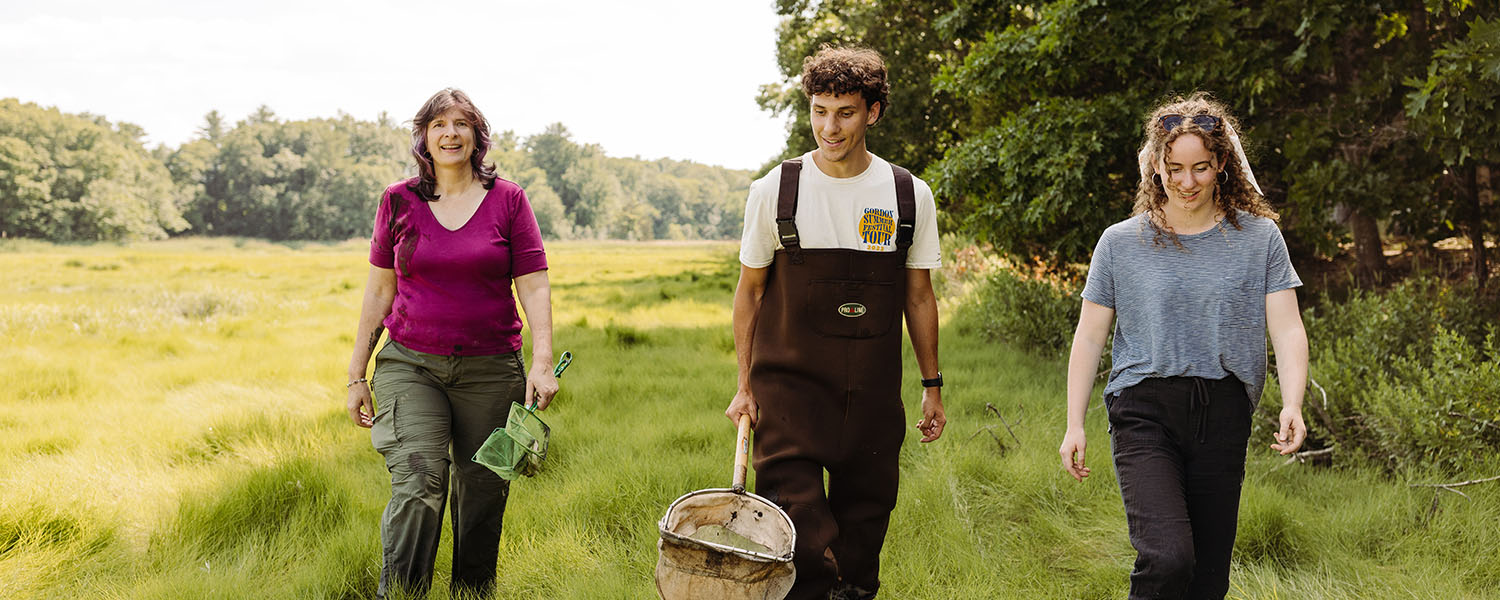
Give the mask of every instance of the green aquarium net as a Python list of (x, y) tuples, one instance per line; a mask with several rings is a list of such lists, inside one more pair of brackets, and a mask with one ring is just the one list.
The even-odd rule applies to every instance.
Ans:
[(505, 480), (514, 480), (522, 476), (533, 476), (539, 471), (547, 452), (550, 429), (532, 410), (518, 403), (512, 403), (505, 428), (495, 429), (474, 455), (473, 460), (489, 468)]

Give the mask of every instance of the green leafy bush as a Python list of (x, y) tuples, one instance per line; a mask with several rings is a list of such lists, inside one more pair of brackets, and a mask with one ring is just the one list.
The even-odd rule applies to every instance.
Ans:
[(1440, 328), (1435, 338), (1410, 350), (1407, 355), (1392, 361), (1391, 372), (1380, 380), (1365, 406), (1365, 418), (1379, 456), (1397, 468), (1431, 465), (1443, 470), (1457, 473), (1483, 461), (1500, 449), (1500, 338), (1492, 331), (1481, 347), (1477, 347), (1455, 332)]
[[(1500, 449), (1500, 345), (1495, 326), (1496, 306), (1477, 300), (1472, 286), (1447, 284), (1433, 279), (1420, 278), (1406, 281), (1382, 293), (1356, 292), (1343, 304), (1326, 301), (1304, 315), (1312, 353), (1310, 375), (1327, 393), (1326, 406), (1318, 390), (1309, 391), (1307, 416), (1317, 445), (1341, 444), (1340, 456), (1375, 463), (1393, 472), (1428, 466), (1456, 474)], [(1261, 408), (1273, 416), (1280, 409), (1279, 394), (1269, 385)]]
[(971, 301), (961, 308), (958, 319), (960, 328), (982, 334), (986, 339), (1004, 342), (1030, 351), (1052, 356), (1064, 354), (1069, 350), (1081, 302), (1078, 285), (1041, 277), (1028, 277), (1003, 267), (992, 272), (975, 288)]

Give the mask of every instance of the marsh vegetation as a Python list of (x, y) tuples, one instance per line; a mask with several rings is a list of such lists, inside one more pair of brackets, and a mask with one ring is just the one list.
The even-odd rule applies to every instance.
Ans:
[[(0, 598), (373, 598), (379, 567), (378, 521), (389, 489), (381, 459), (343, 413), (342, 377), (366, 267), (364, 243), (279, 245), (250, 240), (189, 238), (127, 245), (62, 246), (8, 241), (0, 258), (0, 438)], [(551, 243), (557, 349), (575, 353), (561, 396), (545, 416), (554, 433), (544, 472), (514, 484), (501, 547), (499, 588), (505, 596), (588, 600), (652, 598), (658, 520), (672, 500), (685, 492), (728, 484), (734, 430), (721, 414), (735, 383), (728, 306), (737, 271), (733, 243), (604, 243)], [(942, 352), (951, 425), (938, 443), (903, 447), (901, 497), (883, 559), (884, 596), (904, 599), (1121, 597), (1133, 557), (1109, 460), (1103, 410), (1089, 413), (1091, 480), (1077, 485), (1058, 468), (1056, 448), (1063, 421), (1063, 365), (1058, 358), (991, 341), (970, 320), (971, 287), (947, 281)], [(1500, 572), (1493, 568), (1500, 542), (1500, 487), (1466, 487), (1469, 499), (1407, 483), (1440, 480), (1414, 468), (1394, 477), (1376, 467), (1283, 464), (1262, 443), (1252, 448), (1242, 507), (1231, 598), (1500, 598)], [(440, 555), (438, 581), (446, 581), (449, 556)]]

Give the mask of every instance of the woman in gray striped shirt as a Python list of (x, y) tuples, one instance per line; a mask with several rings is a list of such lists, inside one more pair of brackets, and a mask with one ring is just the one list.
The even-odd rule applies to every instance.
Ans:
[(1098, 362), (1113, 325), (1112, 369), (1104, 393), (1109, 419), (1112, 451), (1133, 546), (1139, 554), (1131, 575), (1130, 598), (1223, 598), (1226, 593), (1251, 419), (1267, 376), (1266, 332), (1276, 353), (1283, 409), (1273, 448), (1285, 455), (1298, 450), (1306, 434), (1301, 409), (1307, 377), (1308, 346), (1293, 287), (1301, 286), (1276, 223), (1277, 215), (1264, 198), (1245, 159), (1233, 119), (1223, 105), (1200, 93), (1159, 106), (1145, 124), (1145, 140), (1140, 153), (1141, 175), (1133, 216), (1106, 229), (1092, 257), (1068, 368), (1068, 424), (1060, 450), (1063, 467), (1079, 482), (1086, 478), (1084, 419)]

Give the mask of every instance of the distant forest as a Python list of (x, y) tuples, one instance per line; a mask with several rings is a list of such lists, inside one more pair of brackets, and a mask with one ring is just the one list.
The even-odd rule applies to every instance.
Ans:
[[(66, 241), (156, 239), (178, 235), (250, 236), (277, 240), (341, 240), (369, 235), (380, 193), (388, 183), (416, 174), (409, 153), (410, 130), (383, 115), (378, 121), (362, 121), (349, 116), (293, 121), (280, 119), (266, 106), (230, 127), (218, 111), (208, 112), (194, 139), (174, 148), (145, 146), (143, 128), (89, 114), (71, 114), (12, 99), (0, 99), (0, 236)], [(544, 235), (550, 239), (722, 239), (738, 237), (751, 172), (667, 159), (649, 160), (607, 157), (597, 145), (577, 143), (560, 122), (524, 139), (511, 131), (496, 132), (488, 158), (502, 175), (526, 190)]]

